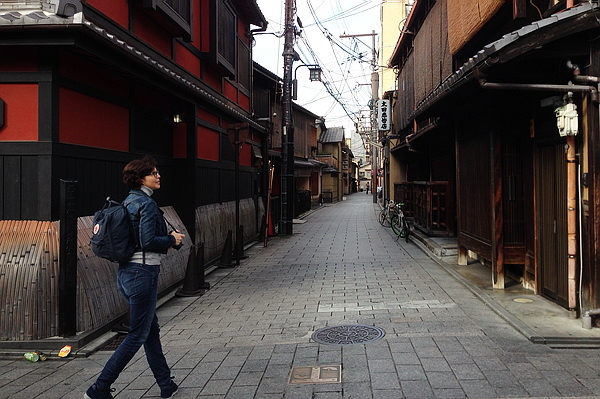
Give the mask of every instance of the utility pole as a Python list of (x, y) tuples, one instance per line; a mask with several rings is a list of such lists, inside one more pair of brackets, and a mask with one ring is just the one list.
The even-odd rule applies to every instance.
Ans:
[[(374, 176), (375, 184), (372, 191), (373, 197), (373, 203), (377, 203), (377, 190), (379, 178), (378, 177), (378, 164), (379, 160), (378, 153), (379, 149), (377, 145), (379, 141), (377, 118), (376, 111), (377, 113), (377, 106), (379, 83), (379, 75), (377, 71), (377, 61), (376, 42), (375, 40), (376, 34), (374, 30), (372, 32), (372, 72), (371, 77), (372, 97), (371, 118), (372, 140), (373, 141), (372, 148), (372, 156), (374, 171)], [(383, 189), (383, 183), (382, 185), (382, 191)]]
[(372, 94), (370, 112), (371, 134), (371, 160), (373, 177), (371, 186), (373, 197), (373, 203), (377, 203), (378, 171), (378, 133), (377, 118), (376, 114), (377, 110), (376, 106), (378, 98), (379, 80), (379, 75), (377, 71), (377, 65), (376, 36), (375, 29), (369, 34), (359, 34), (341, 35), (340, 38), (368, 36), (372, 36), (372, 63), (371, 86)]
[(285, 36), (283, 56), (284, 60), (283, 93), (282, 105), (283, 109), (282, 153), (281, 194), (281, 210), (280, 233), (286, 235), (292, 235), (293, 231), (294, 203), (295, 182), (294, 181), (294, 130), (292, 118), (292, 86), (294, 54), (294, 44), (295, 28), (293, 20), (294, 13), (293, 0), (285, 0)]

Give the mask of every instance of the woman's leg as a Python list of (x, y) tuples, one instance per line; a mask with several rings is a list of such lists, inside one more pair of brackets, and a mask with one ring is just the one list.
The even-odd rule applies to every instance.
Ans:
[(165, 357), (163, 353), (160, 338), (160, 330), (156, 314), (155, 314), (151, 325), (149, 334), (145, 343), (144, 344), (144, 349), (148, 363), (159, 386), (164, 388), (170, 385), (171, 381), (171, 373)]
[(98, 388), (109, 388), (139, 349), (146, 341), (151, 329), (155, 316), (157, 297), (157, 288), (159, 267), (131, 263), (118, 269), (118, 281), (119, 287), (129, 302), (130, 308), (130, 327), (126, 338), (119, 346), (108, 361), (96, 382)]

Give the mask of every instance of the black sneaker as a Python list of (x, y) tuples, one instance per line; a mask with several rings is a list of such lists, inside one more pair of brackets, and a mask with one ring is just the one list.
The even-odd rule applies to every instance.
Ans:
[(174, 396), (178, 390), (178, 385), (174, 382), (173, 381), (173, 377), (171, 377), (171, 381), (168, 383), (170, 384), (165, 387), (161, 387), (161, 398), (170, 398)]
[(94, 385), (90, 386), (84, 395), (84, 399), (113, 399), (113, 395), (112, 394), (115, 390), (114, 388), (98, 389), (95, 383)]

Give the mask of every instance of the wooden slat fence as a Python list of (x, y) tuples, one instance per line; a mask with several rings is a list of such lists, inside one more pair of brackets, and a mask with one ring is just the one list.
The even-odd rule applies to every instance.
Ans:
[(52, 336), (58, 324), (58, 303), (56, 294), (58, 283), (58, 230), (52, 222), (28, 221), (16, 221), (6, 220), (0, 222), (0, 340), (29, 340), (39, 338), (40, 330), (46, 330), (41, 333)]
[[(35, 340), (56, 336), (58, 323), (59, 243), (59, 222), (19, 221), (0, 221), (0, 340), (7, 341)], [(127, 312), (127, 303), (118, 290), (115, 282), (118, 265), (96, 257), (91, 251), (89, 244), (92, 227), (92, 216), (78, 218), (78, 243), (77, 264), (78, 268), (77, 319), (77, 332), (93, 331)], [(163, 207), (165, 217), (176, 227), (186, 235), (183, 248), (179, 251), (170, 250), (162, 262), (159, 280), (159, 293), (180, 282), (184, 277), (191, 246), (191, 240), (183, 224), (172, 207)]]
[[(235, 202), (230, 202), (213, 204), (202, 206), (196, 209), (197, 238), (196, 243), (204, 243), (205, 247), (204, 253), (206, 263), (210, 263), (220, 258), (227, 236), (229, 230), (231, 230), (233, 235), (232, 245), (234, 245), (236, 237), (235, 226)], [(240, 224), (244, 229), (244, 242), (258, 237), (260, 225), (265, 212), (262, 200), (257, 201), (258, 205), (258, 210), (253, 199), (248, 198), (240, 200)]]

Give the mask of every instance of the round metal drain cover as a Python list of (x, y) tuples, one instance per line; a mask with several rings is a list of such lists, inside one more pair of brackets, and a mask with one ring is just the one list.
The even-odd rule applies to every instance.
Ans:
[(312, 339), (316, 342), (321, 344), (336, 345), (347, 345), (367, 343), (376, 341), (382, 338), (386, 333), (380, 328), (367, 325), (342, 325), (340, 326), (326, 327), (315, 331), (312, 335)]

